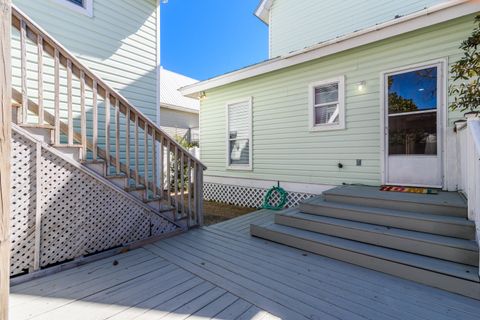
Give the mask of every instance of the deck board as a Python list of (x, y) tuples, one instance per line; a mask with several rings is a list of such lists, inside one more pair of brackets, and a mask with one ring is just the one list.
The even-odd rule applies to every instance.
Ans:
[(188, 319), (192, 320), (209, 319), (243, 319), (248, 320), (295, 319), (440, 319), (477, 319), (480, 312), (480, 302), (406, 280), (256, 238), (249, 236), (250, 223), (264, 223), (273, 220), (274, 211), (262, 210), (235, 219), (199, 229), (148, 245), (139, 249), (20, 284), (12, 287), (11, 319), (99, 319)]

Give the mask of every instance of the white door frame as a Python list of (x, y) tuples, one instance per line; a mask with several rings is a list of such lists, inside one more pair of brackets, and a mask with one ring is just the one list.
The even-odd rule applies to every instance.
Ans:
[(386, 104), (386, 99), (387, 97), (385, 93), (386, 87), (386, 76), (390, 74), (425, 67), (437, 66), (440, 78), (438, 92), (437, 111), (439, 120), (437, 124), (441, 126), (439, 131), (440, 133), (437, 139), (440, 139), (438, 154), (441, 157), (440, 166), (442, 186), (418, 185), (420, 187), (438, 187), (445, 188), (446, 164), (446, 158), (445, 154), (446, 146), (446, 136), (445, 132), (447, 127), (447, 93), (448, 71), (448, 58), (439, 58), (441, 59), (430, 60), (423, 62), (399, 67), (383, 71), (380, 74), (380, 148), (381, 178), (382, 184), (386, 184), (387, 177), (388, 163), (387, 144), (386, 137), (388, 133), (386, 123), (387, 119)]

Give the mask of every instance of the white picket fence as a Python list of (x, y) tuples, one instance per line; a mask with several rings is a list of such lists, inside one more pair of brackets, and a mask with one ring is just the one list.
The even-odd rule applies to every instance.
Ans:
[(459, 179), (458, 188), (465, 194), (468, 199), (468, 216), (469, 220), (474, 221), (476, 225), (476, 235), (477, 241), (480, 245), (480, 118), (475, 116), (470, 116), (466, 122), (460, 123), (457, 124), (457, 134)]

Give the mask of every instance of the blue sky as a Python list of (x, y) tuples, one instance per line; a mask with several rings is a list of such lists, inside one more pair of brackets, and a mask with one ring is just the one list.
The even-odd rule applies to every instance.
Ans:
[(161, 13), (161, 54), (162, 64), (164, 68), (198, 79), (203, 80), (268, 59), (268, 27), (253, 14), (260, 0), (169, 0), (167, 4), (162, 4)]

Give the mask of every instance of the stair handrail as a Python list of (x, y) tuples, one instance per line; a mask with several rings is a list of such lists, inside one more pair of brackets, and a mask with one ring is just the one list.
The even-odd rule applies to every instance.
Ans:
[[(21, 92), (17, 94), (21, 109), (20, 122), (27, 122), (27, 112), (33, 107), (27, 91), (27, 61), (26, 38), (30, 39), (36, 44), (38, 51), (38, 103), (35, 107), (39, 114), (38, 123), (43, 125), (47, 113), (43, 107), (43, 53), (47, 53), (54, 59), (55, 79), (54, 115), (50, 115), (50, 120), (54, 119), (55, 136), (54, 143), (63, 145), (60, 140), (60, 133), (67, 131), (68, 145), (74, 145), (74, 140), (80, 142), (84, 155), (82, 159), (86, 159), (87, 149), (92, 150), (94, 161), (102, 150), (98, 146), (98, 97), (103, 98), (105, 103), (105, 160), (107, 165), (115, 166), (118, 175), (124, 170), (128, 178), (135, 179), (137, 184), (144, 183), (147, 197), (149, 189), (153, 192), (153, 198), (157, 197), (158, 186), (156, 181), (160, 181), (161, 199), (165, 198), (175, 206), (175, 214), (180, 214), (179, 218), (188, 217), (188, 225), (203, 225), (203, 171), (207, 168), (204, 164), (173, 138), (147, 117), (116, 90), (98, 76), (65, 47), (18, 8), (12, 4), (12, 26), (20, 31), (21, 71)], [(80, 80), (81, 114), (81, 133), (74, 132), (73, 117), (72, 78), (73, 74)], [(67, 103), (68, 111), (67, 124), (60, 121), (60, 64), (67, 69)], [(93, 91), (93, 136), (91, 141), (87, 140), (86, 91), (86, 85)], [(126, 133), (126, 164), (120, 163), (120, 113), (125, 116), (127, 126)], [(144, 133), (144, 179), (141, 179), (139, 168), (139, 147), (140, 142), (139, 127)], [(157, 178), (157, 154), (161, 157), (159, 166), (164, 167), (164, 147), (166, 151), (166, 175), (163, 168)], [(134, 162), (130, 158), (131, 149), (130, 144), (132, 121), (134, 133)], [(110, 135), (115, 132), (115, 156), (111, 155)], [(115, 129), (111, 131), (111, 105), (114, 109)], [(152, 177), (150, 182), (148, 169), (150, 165), (148, 159), (152, 164)], [(158, 142), (161, 146), (160, 153), (155, 149)], [(135, 163), (135, 170), (131, 169), (131, 163)], [(151, 144), (151, 155), (148, 151)], [(167, 177), (165, 185), (163, 177)], [(171, 160), (173, 155), (173, 169)], [(185, 180), (185, 175), (190, 178)]]
[[(182, 150), (186, 155), (190, 155), (189, 151), (172, 138), (139, 110), (120, 93), (95, 74), (90, 68), (85, 65), (72, 53), (51, 36), (47, 31), (42, 28), (32, 20), (15, 5), (12, 3), (12, 24), (17, 30), (21, 30), (20, 22), (21, 20), (25, 21), (28, 27), (38, 35), (42, 36), (44, 43), (44, 49), (53, 56), (55, 55), (55, 47), (58, 51), (74, 64), (72, 66), (78, 69), (73, 68), (73, 73), (80, 77), (80, 71), (83, 71), (86, 77), (85, 82), (92, 88), (94, 80), (98, 86), (104, 90), (97, 93), (104, 98), (106, 97), (105, 92), (119, 99), (120, 103), (134, 113), (138, 115), (139, 120), (143, 122), (147, 122), (148, 126), (152, 127), (165, 136), (172, 143), (178, 148)], [(202, 166), (205, 171), (207, 168), (200, 160), (194, 157), (190, 156), (192, 160)], [(27, 34), (28, 37), (33, 41), (37, 42), (37, 37), (32, 37)], [(68, 63), (63, 63), (60, 61), (65, 67)], [(89, 77), (92, 81), (89, 83)]]

